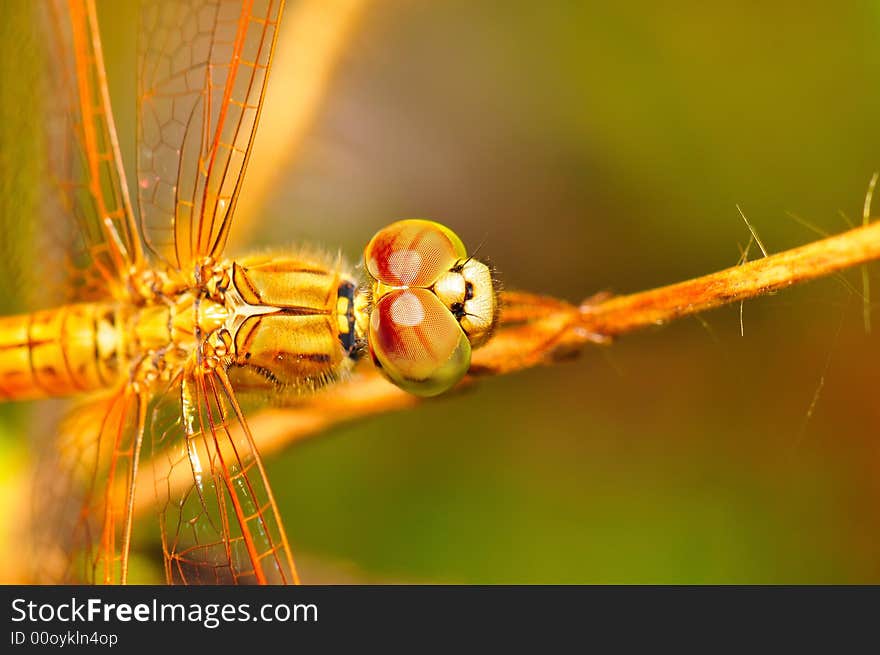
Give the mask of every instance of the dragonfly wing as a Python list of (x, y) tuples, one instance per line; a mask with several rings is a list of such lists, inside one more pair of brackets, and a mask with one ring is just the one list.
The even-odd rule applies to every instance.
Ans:
[(192, 371), (181, 376), (150, 412), (154, 454), (156, 495), (160, 506), (160, 522), (167, 581), (176, 584), (282, 584), (298, 582), (292, 556), (275, 502), (250, 430), (224, 371)]
[(259, 118), (283, 4), (281, 0), (204, 0), (200, 1), (153, 1), (145, 3), (142, 13), (138, 121), (138, 198), (142, 231), (147, 247), (174, 267), (186, 270), (193, 261), (204, 256), (218, 257), (225, 246)]
[(49, 83), (57, 100), (50, 109), (48, 142), (49, 150), (49, 172), (56, 189), (47, 212), (65, 222), (74, 216), (80, 248), (71, 252), (76, 284), (72, 297), (81, 300), (122, 293), (125, 278), (132, 266), (140, 266), (143, 258), (141, 240), (136, 228), (110, 103), (96, 13), (93, 0), (72, 0), (66, 3), (57, 0), (44, 6), (49, 32)]
[(115, 392), (97, 396), (74, 407), (60, 424), (57, 439), (41, 458), (37, 471), (32, 533), (36, 539), (35, 564), (42, 569), (37, 572), (37, 579), (68, 582), (125, 583), (127, 579), (135, 486), (140, 449), (143, 440), (146, 400), (128, 388), (121, 388)]

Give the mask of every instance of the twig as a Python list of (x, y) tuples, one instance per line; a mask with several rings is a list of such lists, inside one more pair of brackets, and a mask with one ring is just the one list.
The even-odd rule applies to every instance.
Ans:
[(582, 326), (589, 331), (610, 337), (616, 336), (652, 325), (661, 325), (677, 318), (709, 310), (726, 304), (767, 294), (876, 259), (880, 256), (880, 224), (875, 223), (793, 249), (699, 278), (649, 291), (615, 298), (598, 305), (582, 307)]

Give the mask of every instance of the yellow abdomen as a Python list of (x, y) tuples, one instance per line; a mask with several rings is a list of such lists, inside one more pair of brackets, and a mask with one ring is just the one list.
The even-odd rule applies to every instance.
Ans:
[(121, 368), (119, 355), (121, 351), (118, 306), (113, 303), (68, 304), (59, 308), (0, 318), (0, 400), (23, 400), (65, 395), (100, 389), (112, 385), (118, 380)]

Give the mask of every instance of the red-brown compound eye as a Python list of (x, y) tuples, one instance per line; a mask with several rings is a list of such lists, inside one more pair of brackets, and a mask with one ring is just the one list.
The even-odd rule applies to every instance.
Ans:
[(365, 249), (365, 265), (370, 275), (377, 280), (391, 287), (430, 287), (440, 275), (454, 267), (458, 261), (467, 257), (464, 245), (456, 234), (441, 224), (427, 220), (411, 219), (396, 222), (380, 230), (373, 238)]
[(452, 388), (464, 375), (470, 366), (471, 348), (469, 341), (455, 318), (431, 291), (421, 289), (394, 290), (383, 296), (375, 306), (370, 317), (369, 343), (371, 354), (385, 376), (404, 390), (422, 396), (432, 396)]

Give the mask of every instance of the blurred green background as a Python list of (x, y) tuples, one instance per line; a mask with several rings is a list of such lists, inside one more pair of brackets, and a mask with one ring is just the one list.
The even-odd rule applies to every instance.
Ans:
[[(546, 293), (576, 301), (604, 289), (623, 294), (733, 266), (750, 236), (735, 206), (740, 205), (770, 251), (780, 251), (817, 238), (790, 213), (827, 232), (839, 232), (860, 218), (869, 178), (880, 166), (880, 4), (867, 3), (619, 3), (460, 0), (444, 2), (375, 2), (350, 44), (316, 123), (271, 198), (252, 246), (305, 242), (343, 251), (354, 262), (374, 230), (396, 218), (424, 216), (446, 223), (494, 262), (506, 287)], [(873, 334), (863, 326), (860, 271), (851, 272), (744, 305), (733, 307), (587, 350), (577, 362), (486, 381), (467, 393), (427, 402), (414, 410), (348, 425), (269, 460), (269, 471), (304, 579), (312, 582), (609, 583), (880, 583), (880, 406), (877, 402), (880, 316)], [(134, 98), (134, 10), (108, 2), (101, 6), (106, 54), (120, 133), (131, 141)], [(15, 209), (36, 205), (16, 157), (0, 156), (3, 193), (16, 194)], [(4, 407), (4, 452), (17, 453), (29, 420)], [(39, 128), (21, 116), (18, 131), (4, 132), (2, 145), (33, 149)], [(2, 85), (27, 94), (21, 73), (4, 62)], [(145, 570), (159, 570), (148, 540), (141, 546)], [(26, 225), (5, 199), (4, 225)], [(19, 96), (5, 89), (0, 99), (7, 114)], [(878, 299), (877, 268), (870, 268)]]

